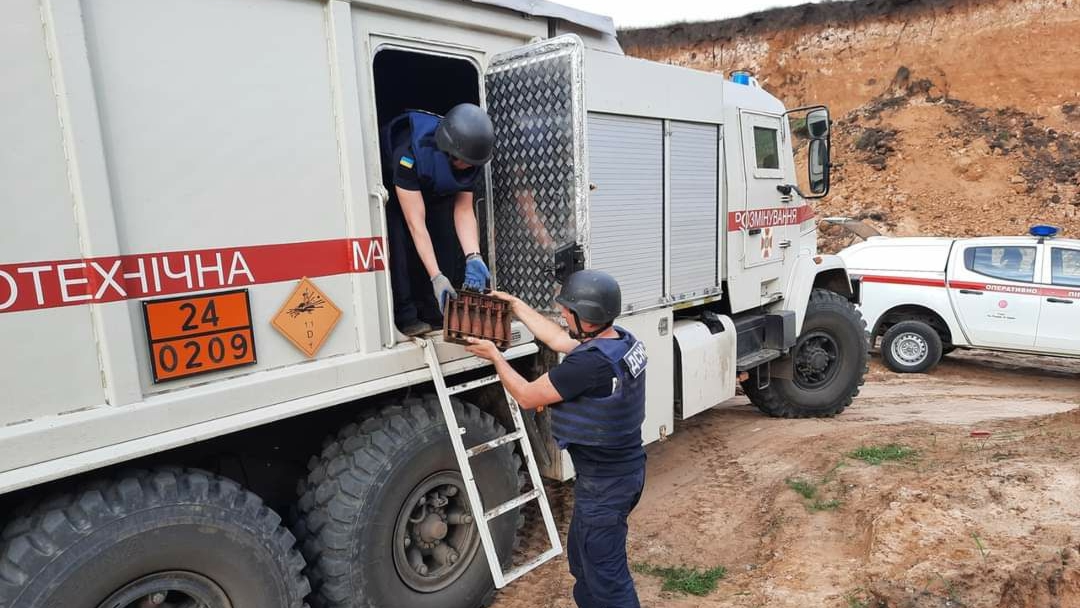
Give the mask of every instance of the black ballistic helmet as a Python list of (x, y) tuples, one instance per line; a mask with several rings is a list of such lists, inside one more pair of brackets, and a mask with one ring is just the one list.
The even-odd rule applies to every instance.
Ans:
[(441, 151), (474, 166), (482, 166), (491, 159), (494, 145), (494, 130), (490, 118), (479, 106), (469, 103), (462, 103), (453, 107), (440, 122), (435, 134), (436, 144)]
[[(564, 284), (560, 294), (555, 301), (570, 310), (576, 319), (599, 325), (604, 329), (612, 324), (621, 311), (621, 292), (618, 282), (610, 274), (597, 270), (581, 270), (572, 274)], [(601, 332), (593, 332), (590, 336), (583, 331), (578, 323), (578, 333), (588, 338)]]

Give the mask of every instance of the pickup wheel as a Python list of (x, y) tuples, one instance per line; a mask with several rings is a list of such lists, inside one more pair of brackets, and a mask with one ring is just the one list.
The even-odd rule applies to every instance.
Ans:
[(886, 366), (891, 370), (898, 373), (918, 373), (927, 371), (939, 362), (943, 354), (943, 347), (940, 335), (930, 326), (922, 321), (911, 320), (898, 323), (889, 328), (884, 335), (881, 347), (881, 354)]
[[(327, 441), (320, 457), (313, 458), (308, 479), (301, 483), (300, 517), (294, 529), (309, 564), (308, 575), (314, 589), (310, 602), (317, 608), (476, 608), (493, 602), (495, 588), (475, 522), (478, 515), (471, 510), (436, 396), (406, 399), (400, 406), (385, 406), (378, 414), (346, 426)], [(481, 454), (470, 460), (484, 504), (489, 508), (512, 499), (521, 493), (520, 461), (511, 443)], [(506, 432), (491, 415), (454, 398), (453, 405), (466, 448), (501, 437)], [(524, 521), (517, 508), (489, 522), (501, 565), (509, 565), (518, 529)]]
[(850, 302), (838, 294), (824, 289), (815, 289), (811, 294), (801, 335), (789, 355), (771, 365), (774, 374), (766, 388), (760, 389), (756, 370), (743, 384), (744, 393), (762, 412), (774, 417), (797, 418), (833, 416), (842, 412), (858, 394), (868, 367), (868, 349), (863, 318)]
[(80, 607), (95, 608), (131, 608), (195, 606), (210, 608), (301, 608), (310, 588), (302, 573), (304, 562), (290, 533), (280, 525), (281, 519), (258, 498), (231, 480), (198, 470), (160, 469), (133, 472), (114, 480), (94, 483), (75, 493), (63, 495), (33, 507), (7, 525), (0, 555), (0, 606), (16, 608)]

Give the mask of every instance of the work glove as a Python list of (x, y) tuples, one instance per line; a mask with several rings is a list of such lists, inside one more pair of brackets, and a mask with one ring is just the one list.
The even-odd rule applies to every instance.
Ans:
[(479, 253), (473, 253), (466, 257), (466, 264), (464, 288), (475, 291), (482, 291), (488, 286), (491, 277), (490, 272), (483, 259)]
[(456, 299), (458, 294), (447, 277), (441, 273), (431, 278), (435, 298), (440, 308), (440, 312), (444, 312), (448, 299)]

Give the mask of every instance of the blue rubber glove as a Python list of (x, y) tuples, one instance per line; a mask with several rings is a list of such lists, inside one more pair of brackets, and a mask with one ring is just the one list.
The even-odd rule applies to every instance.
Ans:
[(491, 277), (490, 272), (480, 254), (472, 253), (466, 259), (466, 266), (465, 273), (464, 288), (474, 291), (482, 291), (487, 288)]

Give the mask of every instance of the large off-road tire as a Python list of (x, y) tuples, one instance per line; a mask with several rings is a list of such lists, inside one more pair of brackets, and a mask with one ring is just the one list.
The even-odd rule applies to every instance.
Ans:
[(882, 359), (889, 369), (898, 373), (919, 373), (927, 371), (938, 363), (943, 355), (943, 347), (941, 338), (935, 329), (922, 321), (910, 320), (895, 324), (886, 331), (882, 339), (881, 350)]
[(289, 531), (280, 525), (280, 518), (257, 497), (230, 480), (200, 470), (160, 469), (129, 473), (118, 479), (91, 484), (81, 491), (49, 500), (10, 522), (4, 531), (0, 565), (0, 606), (7, 608), (141, 608), (145, 606), (197, 606), (209, 608), (301, 608), (310, 588), (302, 572), (304, 562)]
[(868, 367), (868, 348), (865, 332), (865, 323), (857, 309), (848, 300), (833, 292), (822, 289), (813, 289), (807, 309), (802, 332), (790, 354), (772, 363), (773, 376), (766, 388), (760, 390), (756, 371), (742, 384), (745, 394), (762, 412), (775, 417), (796, 418), (833, 416), (842, 412), (858, 394)]
[[(308, 480), (301, 483), (300, 517), (294, 529), (301, 539), (314, 591), (310, 602), (318, 608), (475, 608), (491, 604), (495, 589), (475, 523), (461, 516), (478, 517), (470, 509), (437, 398), (429, 395), (382, 409), (377, 415), (345, 427), (327, 442), (320, 457), (312, 459)], [(510, 443), (470, 459), (486, 510), (521, 494), (520, 460)], [(492, 416), (454, 398), (453, 405), (466, 448), (503, 436), (505, 431)], [(503, 567), (511, 561), (517, 531), (523, 520), (516, 508), (489, 523)], [(453, 549), (458, 559), (447, 557), (447, 548)]]

